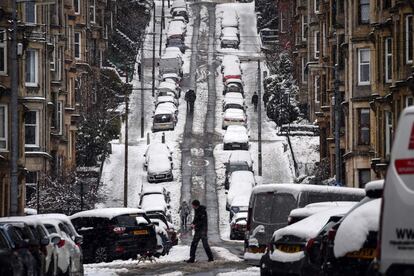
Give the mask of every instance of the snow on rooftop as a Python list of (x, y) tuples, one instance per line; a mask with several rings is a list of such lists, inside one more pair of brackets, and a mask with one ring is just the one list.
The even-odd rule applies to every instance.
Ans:
[[(252, 165), (253, 162), (252, 157), (249, 151), (239, 150), (235, 150), (233, 151), (232, 151), (228, 159), (228, 162), (237, 162), (241, 161), (243, 162), (247, 162), (249, 166), (253, 166)], [(228, 129), (230, 127), (229, 125)]]
[(234, 126), (228, 126), (223, 139), (223, 143), (234, 143), (232, 142), (241, 143), (246, 143), (250, 140), (249, 139), (246, 128), (243, 126), (238, 126), (241, 128), (234, 128)]
[(130, 214), (142, 214), (145, 212), (141, 209), (135, 208), (103, 208), (99, 209), (95, 209), (86, 211), (79, 212), (71, 216), (70, 218), (73, 219), (81, 217), (101, 217), (111, 219), (118, 216)]
[(163, 194), (165, 189), (165, 188), (161, 186), (148, 184), (149, 185), (143, 185), (142, 194)]
[(375, 199), (358, 207), (345, 217), (338, 229), (335, 237), (334, 246), (334, 253), (336, 258), (342, 257), (351, 252), (360, 250), (364, 244), (370, 231), (378, 231), (381, 205), (381, 199)]
[(242, 74), (241, 71), (239, 64), (226, 64), (226, 65), (223, 69), (223, 75), (226, 76), (240, 76)]
[(289, 216), (296, 217), (308, 217), (319, 212), (326, 210), (337, 207), (348, 207), (348, 206), (352, 207), (358, 202), (354, 202), (350, 201), (351, 202), (343, 201), (336, 201), (334, 202), (325, 202), (315, 203), (309, 204), (302, 208), (298, 208), (291, 211)]
[(170, 171), (171, 169), (171, 162), (168, 155), (164, 154), (153, 154), (148, 157), (148, 166), (147, 170), (149, 174), (166, 173)]

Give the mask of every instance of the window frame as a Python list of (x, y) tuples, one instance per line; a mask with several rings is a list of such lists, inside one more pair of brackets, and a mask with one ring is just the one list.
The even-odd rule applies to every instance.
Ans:
[(387, 157), (391, 154), (393, 135), (393, 115), (391, 111), (386, 111), (388, 110), (384, 111), (384, 115), (385, 121), (384, 119), (385, 129), (385, 156), (387, 156)]
[[(366, 24), (370, 24), (370, 0), (359, 0), (358, 7), (358, 16), (359, 24), (363, 25)], [(367, 20), (363, 20), (362, 15), (362, 7), (364, 6), (368, 6), (368, 16)]]
[(3, 59), (4, 61), (3, 68), (4, 66), (3, 70), (0, 70), (0, 75), (7, 75), (8, 59), (7, 60), (8, 55), (7, 38), (7, 32), (5, 28), (0, 28), (0, 36), (3, 36), (3, 41), (0, 40), (0, 48), (3, 49)]
[[(357, 69), (358, 77), (358, 86), (363, 86), (370, 85), (371, 83), (371, 49), (369, 48), (359, 48), (357, 52), (358, 52), (358, 58), (357, 56), (358, 62), (358, 71)], [(368, 80), (366, 81), (361, 80), (361, 74), (362, 72), (361, 67), (365, 65), (368, 65)], [(364, 51), (367, 51), (368, 53), (369, 60), (368, 63), (362, 63), (361, 60), (362, 55), (360, 54)]]
[[(405, 107), (407, 107), (413, 105), (414, 105), (414, 97), (412, 96), (406, 96), (405, 99)], [(409, 101), (410, 99), (412, 103), (410, 104), (409, 105)]]
[[(82, 50), (81, 52), (82, 46), (81, 48), (82, 42), (81, 44), (82, 37), (81, 32), (76, 32), (75, 30), (74, 35), (74, 52), (74, 56), (76, 60), (81, 60), (82, 54)], [(79, 40), (77, 43), (76, 40), (77, 34), (79, 36)], [(79, 55), (76, 54), (77, 49), (78, 47), (78, 53)]]
[(315, 14), (319, 14), (320, 12), (320, 6), (319, 8), (320, 4), (320, 0), (314, 0), (314, 12)]
[(320, 55), (320, 31), (315, 31), (314, 34), (314, 57), (315, 59), (319, 59)]
[[(385, 37), (384, 44), (385, 68), (385, 83), (391, 83), (392, 81), (393, 60), (392, 43), (392, 37), (387, 37), (386, 39)], [(390, 73), (390, 77), (389, 75)]]
[(25, 130), (25, 148), (38, 148), (40, 145), (40, 125), (39, 114), (40, 114), (39, 110), (30, 110), (26, 112), (34, 112), (36, 115), (36, 123), (34, 124), (29, 124), (30, 127), (35, 127), (35, 144), (27, 144), (26, 141), (26, 128), (28, 125), (25, 120), (24, 124)]
[[(25, 2), (24, 9), (24, 18), (25, 24), (37, 24), (37, 7), (36, 3), (32, 2)], [(33, 4), (33, 21), (27, 21), (28, 12), (28, 5), (31, 5), (29, 4)]]
[(0, 104), (0, 108), (4, 108), (4, 115), (5, 113), (4, 120), (4, 124), (5, 130), (4, 137), (0, 137), (0, 142), (5, 142), (5, 147), (0, 147), (0, 152), (3, 151), (7, 151), (8, 149), (8, 105), (6, 104)]
[[(96, 23), (96, 0), (90, 0), (89, 12), (90, 16), (90, 23)], [(93, 12), (91, 15), (91, 11), (93, 10)]]
[(316, 103), (320, 103), (320, 98), (321, 80), (321, 76), (319, 75), (315, 75), (314, 78), (314, 102)]
[(56, 105), (57, 127), (57, 133), (60, 135), (64, 134), (63, 133), (63, 101), (59, 100)]
[(413, 64), (414, 52), (413, 46), (414, 44), (414, 37), (413, 33), (414, 29), (413, 14), (409, 14), (405, 16), (404, 22), (405, 26), (404, 25), (405, 41), (405, 60), (406, 64)]
[(306, 22), (307, 20), (307, 16), (303, 15), (301, 15), (301, 40), (303, 41), (307, 41), (307, 35), (306, 37), (307, 29), (307, 22), (306, 23), (305, 20), (306, 17)]
[(56, 64), (57, 58), (55, 57), (57, 57), (56, 53), (57, 49), (56, 37), (53, 36), (52, 39), (52, 43), (54, 47), (51, 55), (50, 67), (50, 71), (51, 71), (55, 72), (56, 70)]
[[(357, 124), (358, 129), (357, 134), (358, 132), (358, 137), (357, 141), (358, 145), (365, 146), (369, 146), (371, 142), (371, 132), (370, 134), (371, 128), (371, 124), (370, 119), (371, 121), (370, 113), (370, 109), (368, 108), (359, 108), (357, 109), (358, 119), (358, 126)], [(368, 120), (367, 125), (362, 125), (362, 120), (363, 111), (367, 111), (368, 116)], [(362, 141), (362, 133), (364, 129), (366, 132), (366, 128), (368, 132), (368, 140), (366, 143)]]
[(81, 13), (81, 1), (79, 0), (73, 0), (73, 6), (74, 12), (77, 16), (78, 15)]
[[(26, 50), (25, 67), (25, 86), (28, 87), (36, 87), (38, 86), (39, 78), (39, 52), (37, 49), (33, 48), (30, 48)], [(34, 54), (34, 82), (28, 82), (27, 79), (27, 68), (28, 56), (27, 56), (29, 52), (33, 52)]]
[(301, 59), (302, 65), (302, 84), (307, 84), (308, 80), (308, 74), (306, 72), (307, 59), (306, 57), (302, 57)]

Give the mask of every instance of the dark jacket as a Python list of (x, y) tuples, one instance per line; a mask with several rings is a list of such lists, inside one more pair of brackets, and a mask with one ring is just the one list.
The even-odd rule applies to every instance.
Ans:
[(255, 93), (252, 97), (252, 102), (253, 104), (257, 104), (258, 102), (258, 95), (256, 94)]
[(192, 223), (194, 226), (195, 233), (196, 232), (207, 232), (207, 228), (208, 224), (207, 216), (206, 207), (202, 205), (200, 205), (195, 211), (194, 218)]
[(185, 100), (190, 102), (194, 102), (196, 99), (196, 95), (194, 91), (195, 90), (188, 90), (185, 95)]

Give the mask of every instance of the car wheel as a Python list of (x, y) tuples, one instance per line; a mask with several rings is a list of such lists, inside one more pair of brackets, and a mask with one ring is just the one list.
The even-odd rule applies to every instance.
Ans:
[(264, 264), (266, 263), (261, 262), (260, 265), (260, 275), (263, 276), (272, 276), (272, 275), (271, 271), (268, 270), (266, 265)]
[(231, 231), (230, 236), (230, 240), (235, 240), (235, 237), (233, 233)]
[(107, 262), (109, 258), (108, 257), (108, 252), (106, 248), (107, 247), (97, 247), (99, 248), (95, 249), (94, 258), (94, 262), (96, 263)]

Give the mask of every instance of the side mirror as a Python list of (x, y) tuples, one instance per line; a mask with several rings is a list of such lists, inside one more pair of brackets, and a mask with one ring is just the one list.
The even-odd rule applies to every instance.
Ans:
[(40, 241), (40, 245), (43, 246), (47, 246), (50, 242), (51, 241), (47, 238), (42, 238)]
[(82, 244), (83, 242), (83, 237), (77, 236), (76, 238), (75, 236), (74, 242), (78, 245)]
[(55, 234), (51, 234), (50, 237), (50, 242), (55, 245), (56, 245), (61, 241), (61, 237), (59, 235)]

